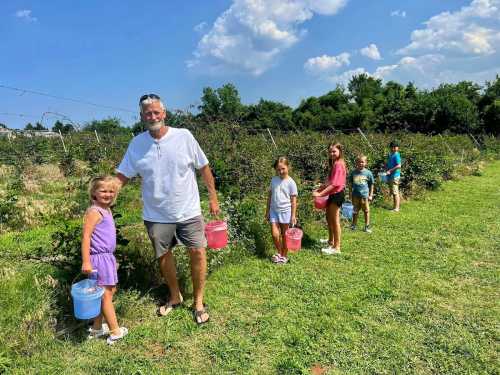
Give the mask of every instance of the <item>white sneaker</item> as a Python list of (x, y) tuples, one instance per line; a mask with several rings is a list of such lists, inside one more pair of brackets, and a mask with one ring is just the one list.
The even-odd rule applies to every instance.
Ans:
[(284, 264), (288, 263), (289, 259), (286, 257), (280, 256), (280, 257), (276, 263), (280, 264)]
[(107, 344), (112, 345), (116, 343), (116, 341), (120, 340), (121, 339), (128, 334), (128, 329), (124, 327), (120, 327), (120, 334), (117, 335), (111, 334), (110, 335), (107, 339)]
[(281, 255), (277, 253), (275, 254), (271, 257), (271, 261), (274, 263), (277, 263), (281, 257)]
[(91, 340), (92, 339), (96, 339), (109, 335), (110, 332), (109, 329), (108, 325), (105, 323), (103, 323), (100, 330), (96, 330), (91, 327), (90, 326), (88, 330), (89, 334), (87, 338), (87, 339)]
[(329, 242), (328, 239), (321, 239), (318, 241), (322, 244), (327, 244)]
[(321, 249), (322, 253), (326, 254), (327, 255), (331, 255), (340, 254), (340, 250), (335, 248), (331, 246), (330, 247)]
[(335, 250), (332, 246), (328, 246), (330, 247), (324, 248), (321, 249), (322, 253), (327, 254), (325, 255), (330, 255), (334, 254), (334, 250)]

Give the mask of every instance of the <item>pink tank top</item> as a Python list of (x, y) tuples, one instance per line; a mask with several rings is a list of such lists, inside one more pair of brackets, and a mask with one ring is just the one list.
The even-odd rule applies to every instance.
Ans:
[(334, 163), (334, 165), (329, 176), (329, 184), (334, 186), (334, 189), (329, 194), (335, 194), (339, 192), (343, 191), (346, 185), (346, 168), (344, 163), (338, 161)]

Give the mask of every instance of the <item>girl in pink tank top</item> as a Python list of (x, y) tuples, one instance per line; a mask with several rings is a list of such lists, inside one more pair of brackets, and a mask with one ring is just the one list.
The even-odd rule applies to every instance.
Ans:
[[(101, 304), (101, 314), (94, 319), (93, 326), (90, 330), (89, 338), (97, 338), (109, 335), (107, 339), (108, 344), (112, 344), (126, 335), (129, 331), (124, 327), (119, 327), (112, 299), (118, 282), (116, 260), (114, 254), (116, 246), (116, 229), (110, 207), (115, 202), (117, 193), (117, 185), (113, 176), (96, 177), (90, 182), (89, 191), (90, 199), (92, 204), (85, 213), (81, 247), (82, 257), (82, 273), (89, 274), (97, 271), (97, 284), (105, 289)], [(104, 317), (108, 324), (103, 324)]]
[(344, 160), (344, 148), (340, 143), (330, 144), (328, 150), (330, 171), (326, 182), (315, 191), (313, 193), (313, 197), (320, 196), (328, 196), (328, 204), (326, 208), (326, 217), (328, 225), (329, 236), (328, 240), (321, 240), (321, 242), (328, 243), (328, 247), (322, 249), (322, 252), (327, 255), (340, 254), (341, 225), (340, 224), (340, 210), (344, 200), (344, 191), (346, 184), (347, 169)]

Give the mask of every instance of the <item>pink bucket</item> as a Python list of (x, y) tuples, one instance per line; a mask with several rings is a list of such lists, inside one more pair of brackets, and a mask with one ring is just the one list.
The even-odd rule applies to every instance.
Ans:
[(328, 204), (328, 200), (329, 196), (328, 195), (326, 196), (320, 196), (314, 197), (314, 207), (318, 209), (324, 209), (326, 208)]
[(301, 246), (301, 240), (303, 236), (303, 232), (301, 229), (297, 228), (290, 228), (286, 230), (285, 235), (285, 243), (288, 250), (293, 251), (291, 252), (300, 250)]
[(225, 221), (213, 221), (206, 224), (205, 229), (205, 233), (207, 240), (207, 244), (209, 248), (215, 249), (219, 249), (223, 248), (227, 245), (228, 241), (227, 224)]

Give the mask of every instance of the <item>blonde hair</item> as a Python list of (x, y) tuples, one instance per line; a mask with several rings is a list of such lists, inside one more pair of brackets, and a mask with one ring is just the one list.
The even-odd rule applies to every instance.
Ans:
[(95, 193), (102, 185), (111, 184), (115, 190), (115, 195), (111, 204), (111, 206), (115, 204), (117, 198), (119, 185), (117, 183), (115, 177), (108, 175), (103, 176), (95, 177), (90, 181), (88, 190), (89, 196), (90, 204), (93, 204), (95, 200)]
[(288, 167), (289, 169), (290, 167), (290, 166), (288, 158), (284, 156), (279, 156), (275, 161), (273, 165), (274, 169), (276, 169), (279, 164), (282, 163)]
[(345, 165), (344, 156), (344, 149), (343, 145), (337, 142), (338, 143), (333, 143), (329, 145), (328, 150), (330, 150), (330, 148), (337, 148), (339, 151), (339, 157), (337, 160), (333, 160), (329, 154), (329, 167), (332, 168), (333, 168), (336, 161), (338, 161)]
[(356, 157), (356, 162), (363, 161), (363, 160), (367, 162), (367, 156), (363, 154), (361, 154)]

